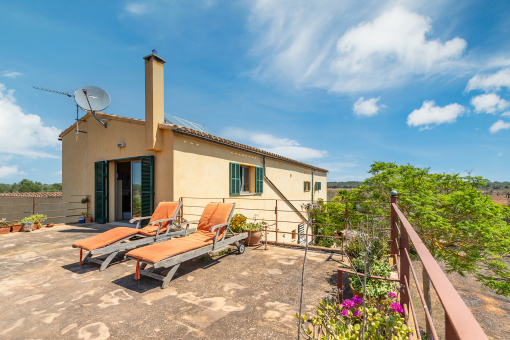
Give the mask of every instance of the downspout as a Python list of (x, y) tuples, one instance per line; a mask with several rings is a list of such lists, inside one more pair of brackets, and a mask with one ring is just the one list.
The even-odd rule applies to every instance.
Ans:
[(308, 222), (307, 220), (300, 212), (285, 196), (276, 186), (266, 175), (266, 163), (265, 156), (263, 156), (263, 164), (264, 178), (269, 185), (273, 188), (283, 201), (299, 216), (302, 221), (306, 223)]

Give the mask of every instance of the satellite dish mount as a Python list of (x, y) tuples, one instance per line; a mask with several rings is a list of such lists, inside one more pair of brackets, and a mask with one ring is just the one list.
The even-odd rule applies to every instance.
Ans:
[(77, 90), (74, 95), (77, 105), (81, 107), (83, 110), (91, 112), (96, 120), (97, 120), (107, 129), (107, 119), (102, 119), (96, 116), (96, 111), (101, 111), (105, 109), (109, 106), (110, 102), (110, 97), (107, 92), (102, 89), (98, 87), (92, 86), (86, 86)]

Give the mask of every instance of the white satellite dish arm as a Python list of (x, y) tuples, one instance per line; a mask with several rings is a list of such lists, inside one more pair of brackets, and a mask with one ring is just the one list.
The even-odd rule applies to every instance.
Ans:
[(87, 91), (88, 90), (84, 89), (82, 90), (87, 100), (90, 110), (92, 113), (95, 119), (99, 121), (106, 129), (107, 127), (107, 123), (102, 120), (98, 117), (97, 118), (96, 114), (94, 110), (92, 110), (88, 96)]

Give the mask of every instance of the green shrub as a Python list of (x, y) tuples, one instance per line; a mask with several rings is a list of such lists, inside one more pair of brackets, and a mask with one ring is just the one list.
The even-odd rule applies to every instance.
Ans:
[(47, 216), (42, 214), (35, 214), (30, 216), (29, 216), (22, 219), (20, 222), (31, 222), (36, 223), (38, 222), (42, 224), (47, 218)]

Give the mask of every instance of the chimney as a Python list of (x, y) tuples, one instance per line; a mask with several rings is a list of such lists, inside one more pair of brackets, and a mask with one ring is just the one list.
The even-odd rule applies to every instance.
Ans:
[(156, 55), (157, 51), (153, 50), (151, 55), (144, 57), (145, 65), (145, 135), (146, 149), (153, 151), (162, 151), (162, 141), (161, 132), (158, 127), (160, 123), (164, 123), (164, 64), (166, 61)]

